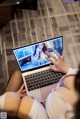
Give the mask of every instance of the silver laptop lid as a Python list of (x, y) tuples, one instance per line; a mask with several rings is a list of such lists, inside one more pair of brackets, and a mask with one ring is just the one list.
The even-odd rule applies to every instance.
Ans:
[(63, 45), (63, 38), (62, 36), (58, 36), (60, 37), (53, 38), (39, 42), (32, 44), (28, 45), (13, 49), (13, 52), (16, 59), (19, 67), (22, 73), (23, 72), (24, 72), (40, 68), (50, 65), (50, 62), (45, 58), (46, 56), (45, 52), (48, 51), (54, 55), (56, 56), (56, 54), (52, 51), (55, 50), (61, 55), (62, 55)]

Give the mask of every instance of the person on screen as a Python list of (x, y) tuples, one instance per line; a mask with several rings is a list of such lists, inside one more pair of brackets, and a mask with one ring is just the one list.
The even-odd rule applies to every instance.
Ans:
[[(78, 105), (80, 101), (80, 69), (73, 69), (64, 63), (64, 53), (61, 57), (57, 52), (55, 52), (58, 57), (59, 58), (57, 58), (48, 52), (47, 53), (47, 60), (48, 60), (54, 64), (49, 67), (54, 71), (61, 72), (67, 74), (61, 78), (58, 83), (56, 88), (52, 90), (52, 91), (48, 96), (45, 103), (45, 108), (39, 101), (32, 97), (28, 96), (29, 95), (24, 96), (25, 94), (24, 85), (20, 88), (23, 82), (21, 81), (23, 80), (22, 77), (21, 72), (19, 71), (14, 72), (11, 77), (5, 93), (0, 97), (0, 110), (4, 111), (4, 110), (8, 112), (14, 114), (12, 115), (17, 115), (18, 117), (23, 119), (27, 118), (34, 119), (72, 119), (72, 117), (76, 117), (74, 118), (79, 119), (80, 105)], [(76, 113), (73, 113), (74, 112)]]
[(38, 66), (39, 64), (40, 54), (42, 49), (41, 45), (35, 45), (34, 53), (33, 53), (31, 57), (31, 61), (34, 66)]
[(49, 49), (45, 43), (42, 43), (43, 47), (42, 46), (42, 51), (40, 55), (40, 63), (41, 65), (44, 64), (48, 63), (48, 60), (44, 57), (46, 57), (46, 52), (50, 50)]
[(31, 57), (31, 61), (34, 66), (38, 66), (46, 62), (45, 55), (45, 51), (46, 53), (47, 48), (45, 44), (46, 43), (41, 43), (37, 45), (35, 45), (35, 49), (34, 52)]

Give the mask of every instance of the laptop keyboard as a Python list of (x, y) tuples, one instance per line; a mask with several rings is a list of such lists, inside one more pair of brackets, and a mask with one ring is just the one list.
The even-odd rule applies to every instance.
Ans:
[(40, 88), (46, 86), (57, 83), (64, 74), (59, 72), (55, 72), (50, 69), (43, 71), (32, 74), (25, 76), (26, 81), (28, 89), (28, 91), (29, 91)]

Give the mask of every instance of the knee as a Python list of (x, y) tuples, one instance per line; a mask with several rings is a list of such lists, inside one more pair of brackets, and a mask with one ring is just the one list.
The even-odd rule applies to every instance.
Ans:
[(20, 96), (16, 93), (12, 92), (7, 92), (6, 95), (4, 106), (4, 110), (7, 110), (5, 111), (10, 112), (14, 114), (18, 114), (17, 113), (21, 100)]

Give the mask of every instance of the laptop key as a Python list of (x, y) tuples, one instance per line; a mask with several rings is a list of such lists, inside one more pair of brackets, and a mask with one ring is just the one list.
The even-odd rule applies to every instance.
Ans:
[(25, 77), (27, 84), (28, 89), (29, 91), (32, 90), (44, 87), (45, 86), (46, 86), (57, 83), (59, 80), (64, 74), (59, 72), (55, 72), (50, 69), (40, 72), (35, 73), (27, 76)]

